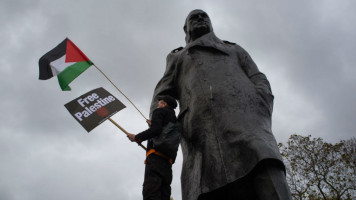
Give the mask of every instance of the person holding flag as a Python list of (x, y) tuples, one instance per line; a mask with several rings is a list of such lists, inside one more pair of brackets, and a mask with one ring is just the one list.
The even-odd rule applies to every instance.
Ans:
[(174, 109), (177, 107), (177, 103), (175, 99), (167, 95), (158, 98), (158, 106), (153, 112), (152, 116), (152, 120), (147, 120), (147, 122), (150, 126), (150, 128), (136, 135), (130, 133), (127, 135), (131, 142), (136, 142), (140, 143), (143, 141), (148, 140), (147, 145), (145, 174), (144, 178), (143, 189), (143, 199), (146, 200), (150, 199), (169, 200), (171, 193), (171, 189), (170, 185), (172, 181), (172, 165), (176, 159), (177, 151), (173, 152), (163, 152), (157, 151), (154, 146), (153, 138), (159, 137), (162, 132), (167, 124), (172, 123), (177, 123), (177, 120)]

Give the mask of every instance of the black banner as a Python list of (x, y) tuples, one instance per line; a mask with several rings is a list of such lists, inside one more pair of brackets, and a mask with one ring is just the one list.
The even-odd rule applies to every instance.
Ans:
[(89, 132), (99, 125), (107, 119), (119, 111), (126, 107), (126, 106), (115, 97), (107, 91), (104, 88), (100, 87), (84, 94), (70, 102), (64, 105), (67, 109), (76, 120)]

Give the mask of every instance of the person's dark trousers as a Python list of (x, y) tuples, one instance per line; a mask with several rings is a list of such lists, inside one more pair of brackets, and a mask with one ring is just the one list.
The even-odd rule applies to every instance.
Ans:
[(145, 174), (143, 186), (143, 192), (142, 192), (144, 200), (170, 200), (171, 190), (170, 186), (172, 181), (172, 166), (167, 159), (157, 155), (152, 154), (147, 157), (146, 161)]
[(288, 184), (287, 184), (283, 168), (276, 164), (270, 163), (265, 164), (257, 166), (252, 172), (242, 179), (229, 184), (221, 188), (215, 190), (211, 192), (203, 194), (199, 196), (198, 200), (292, 200), (291, 196)]

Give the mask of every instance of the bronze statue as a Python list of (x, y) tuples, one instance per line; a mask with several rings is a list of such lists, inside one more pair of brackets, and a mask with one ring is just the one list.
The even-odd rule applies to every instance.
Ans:
[[(175, 49), (167, 57), (167, 65), (164, 75), (155, 88), (151, 108), (151, 112), (156, 108), (158, 95), (170, 95), (179, 101), (180, 111), (178, 118), (183, 128), (181, 143), (183, 155), (183, 162), (181, 178), (183, 200), (212, 199), (284, 199), (291, 199), (289, 189), (285, 179), (284, 166), (274, 137), (271, 130), (271, 117), (273, 106), (273, 97), (269, 83), (265, 75), (261, 73), (247, 52), (237, 44), (221, 40), (215, 36), (209, 17), (203, 10), (193, 10), (187, 17), (184, 27), (186, 35), (186, 46)], [(266, 176), (271, 176), (268, 181), (264, 180)], [(278, 187), (274, 190), (270, 188)]]

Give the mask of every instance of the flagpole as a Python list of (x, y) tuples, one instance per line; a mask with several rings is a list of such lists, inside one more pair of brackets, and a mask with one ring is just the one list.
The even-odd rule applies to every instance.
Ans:
[[(127, 135), (130, 134), (118, 124), (113, 120), (110, 118), (108, 119), (122, 131)], [(147, 148), (145, 146), (138, 142), (135, 142), (145, 150), (147, 150)]]
[(148, 120), (136, 106), (121, 90), (106, 76), (104, 72), (93, 63), (93, 64), (99, 72), (101, 72), (108, 81), (122, 94), (135, 108), (141, 115), (141, 116), (145, 118), (146, 122)]

